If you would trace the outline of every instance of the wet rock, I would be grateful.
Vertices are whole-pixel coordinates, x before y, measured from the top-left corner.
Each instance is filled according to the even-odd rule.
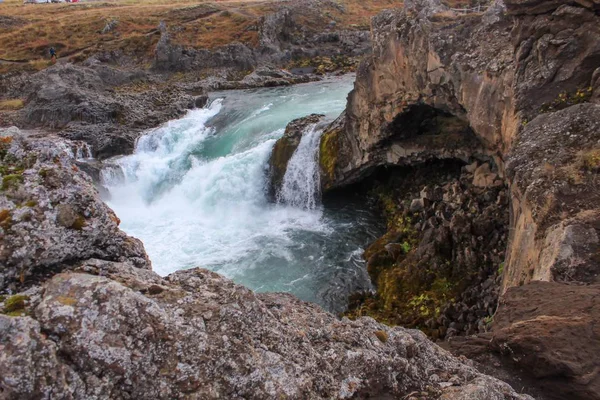
[[[322,119],[324,115],[313,114],[312,115],[292,121],[287,126],[283,136],[276,142],[269,160],[269,186],[268,190],[270,198],[275,199],[277,193],[281,187],[287,169],[287,165],[297,148],[306,129],[319,123]]]
[[[209,99],[207,95],[203,95],[201,96],[197,96],[194,100],[194,106],[197,108],[204,108],[207,104]]]

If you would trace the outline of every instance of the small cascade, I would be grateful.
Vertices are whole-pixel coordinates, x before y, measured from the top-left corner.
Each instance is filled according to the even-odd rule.
[[[110,187],[116,186],[125,183],[125,175],[123,169],[120,165],[116,164],[112,164],[104,163],[102,168],[100,172],[100,182],[103,186]]]
[[[164,275],[186,268],[203,267],[220,273],[259,292],[288,292],[337,312],[345,308],[348,293],[369,290],[370,282],[359,249],[382,234],[373,222],[378,219],[360,205],[320,206],[318,152],[322,131],[314,126],[307,129],[289,163],[279,196],[279,204],[273,204],[267,196],[267,174],[269,158],[276,140],[281,137],[289,121],[318,112],[333,120],[344,109],[353,81],[348,78],[333,78],[309,84],[249,91],[231,91],[213,94],[213,101],[203,109],[190,110],[185,117],[169,122],[140,136],[133,154],[102,162],[101,185],[106,188],[107,203],[121,219],[121,229],[142,240],[157,273]]]
[[[307,127],[302,137],[298,147],[289,161],[282,185],[277,196],[277,202],[309,210],[314,209],[318,206],[320,198],[320,174],[318,160],[320,139],[323,132],[322,129],[318,129],[315,124]]]
[[[57,145],[71,158],[77,161],[82,161],[89,160],[93,158],[91,147],[85,142],[77,140],[64,140]]]

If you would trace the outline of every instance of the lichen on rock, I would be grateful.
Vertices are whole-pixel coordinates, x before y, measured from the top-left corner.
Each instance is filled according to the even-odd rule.
[[[9,138],[10,146],[5,147],[0,164],[0,175],[4,181],[16,175],[20,178],[12,180],[0,193],[0,263],[3,267],[0,271],[0,290],[4,291],[36,280],[35,274],[44,274],[44,269],[53,270],[54,266],[95,256],[117,261],[131,258],[139,267],[149,267],[149,261],[140,241],[129,237],[119,230],[114,213],[101,200],[89,177],[77,168],[67,146],[59,138],[48,136],[39,138],[13,128],[0,131],[2,137]]]

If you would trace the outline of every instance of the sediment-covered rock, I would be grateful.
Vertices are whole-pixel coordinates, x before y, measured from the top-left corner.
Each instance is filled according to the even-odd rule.
[[[94,257],[117,261],[129,259],[139,267],[149,268],[150,264],[141,242],[124,234],[118,227],[120,220],[101,200],[89,177],[75,165],[71,148],[57,137],[46,136],[33,138],[15,128],[0,130],[0,175],[2,182],[0,193],[0,291],[5,291],[55,273],[58,265]]]

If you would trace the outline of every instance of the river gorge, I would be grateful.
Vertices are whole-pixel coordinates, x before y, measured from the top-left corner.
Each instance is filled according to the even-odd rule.
[[[600,108],[600,0],[490,0],[468,2],[433,0],[304,0],[183,4],[114,5],[42,5],[43,9],[94,19],[88,33],[98,45],[47,63],[43,59],[2,61],[0,80],[0,399],[211,399],[600,400]],[[0,37],[28,42],[10,30],[38,32],[38,19],[0,16]],[[0,5],[0,12],[28,7],[9,0]],[[125,18],[101,22],[102,10]],[[9,55],[18,46],[0,46]],[[66,55],[71,46],[53,49]]]
[[[287,124],[294,119],[313,113],[324,114],[330,122],[344,110],[347,95],[353,86],[354,76],[345,76],[317,82],[286,87],[212,93],[207,108],[190,111],[185,117],[169,122],[139,138],[133,155],[109,160],[103,174],[103,182],[109,190],[109,203],[122,221],[121,228],[143,241],[156,272],[167,275],[178,270],[200,266],[214,270],[258,292],[289,292],[304,300],[315,302],[334,312],[344,311],[349,293],[372,289],[362,255],[365,247],[383,232],[376,210],[360,201],[330,201],[327,208],[321,204],[318,158],[319,142],[322,129],[316,128],[305,134],[287,169],[286,180],[274,202],[267,198],[268,162],[275,141],[281,137]]]

